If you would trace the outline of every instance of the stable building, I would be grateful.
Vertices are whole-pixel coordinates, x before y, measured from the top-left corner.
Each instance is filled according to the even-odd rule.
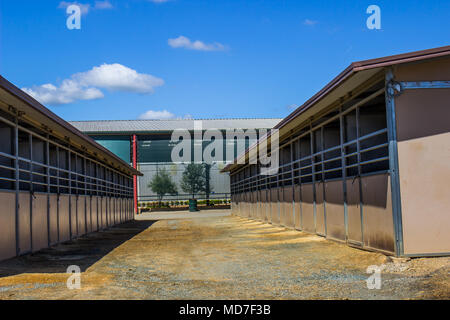
[[[231,163],[223,170],[230,173],[233,214],[312,233],[359,248],[378,251],[390,255],[415,257],[449,255],[450,249],[450,46],[353,63],[314,96],[275,126],[279,134],[279,146],[277,150],[280,160],[278,172],[272,175],[261,175],[261,164],[250,164],[248,160],[256,156],[263,142],[272,145],[270,134],[248,149],[240,159],[244,164]]]
[[[141,174],[127,163],[57,116],[31,97],[0,76],[0,201],[1,205],[0,218],[0,260],[37,251],[55,244],[76,238],[84,234],[100,230],[133,219],[133,176]]]

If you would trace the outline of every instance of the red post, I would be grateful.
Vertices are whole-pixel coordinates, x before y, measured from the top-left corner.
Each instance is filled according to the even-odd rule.
[[[133,147],[132,145],[133,151],[133,157],[132,162],[133,168],[137,169],[137,138],[135,134],[134,134],[132,139],[133,141]],[[137,175],[133,176],[133,182],[134,198],[134,202],[135,214],[138,214],[138,209],[137,190]]]

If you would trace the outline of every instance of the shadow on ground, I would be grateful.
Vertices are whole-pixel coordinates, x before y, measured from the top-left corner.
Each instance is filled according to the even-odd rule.
[[[111,227],[105,230],[88,234],[74,240],[68,241],[42,250],[35,253],[25,255],[0,262],[0,278],[26,273],[66,273],[68,265],[78,265],[83,273],[84,271],[116,248],[148,228],[158,220],[147,220],[145,221],[132,221]]]

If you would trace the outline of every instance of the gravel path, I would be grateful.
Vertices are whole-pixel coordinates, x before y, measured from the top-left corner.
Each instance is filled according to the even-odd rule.
[[[383,255],[359,250],[312,235],[233,216],[226,212],[212,211],[193,214],[181,213],[140,216],[137,221],[128,223],[66,243],[38,253],[0,262],[0,299],[450,299],[449,273],[450,269],[450,258],[425,258],[393,263]],[[78,265],[81,269],[81,290],[70,290],[65,286],[68,276],[65,272],[69,265]],[[381,288],[368,290],[366,280],[370,275],[366,271],[371,264],[381,267]]]

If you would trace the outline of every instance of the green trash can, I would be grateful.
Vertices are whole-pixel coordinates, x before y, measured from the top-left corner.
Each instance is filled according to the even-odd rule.
[[[197,207],[197,199],[189,199],[189,211],[191,212],[195,212],[199,211]]]

